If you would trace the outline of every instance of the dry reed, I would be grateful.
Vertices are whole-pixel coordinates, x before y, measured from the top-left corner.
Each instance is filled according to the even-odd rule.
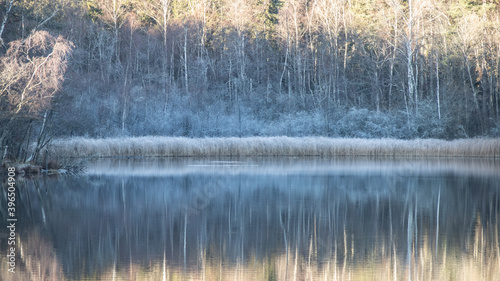
[[[67,139],[60,139],[53,141],[49,148],[50,155],[61,157],[105,157],[128,156],[162,157],[191,156],[201,157],[206,156],[357,156],[390,157],[485,157],[496,158],[500,157],[500,138],[461,139],[450,141],[431,139],[400,140],[394,139],[365,139],[343,138],[309,137],[294,138],[290,137],[205,138],[163,137],[149,136],[145,137],[111,138],[105,139],[92,139],[80,137]]]

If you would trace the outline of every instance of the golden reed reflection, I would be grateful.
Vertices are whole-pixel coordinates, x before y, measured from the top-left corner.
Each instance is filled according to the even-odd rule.
[[[263,258],[252,255],[244,261],[223,262],[222,257],[213,255],[208,247],[198,247],[198,260],[185,266],[164,259],[150,259],[144,263],[131,257],[128,263],[114,263],[99,274],[72,278],[65,275],[62,264],[50,242],[45,240],[37,233],[30,233],[25,239],[17,238],[20,255],[15,274],[9,273],[5,255],[1,256],[0,279],[5,281],[30,280],[36,281],[55,280],[268,280],[496,280],[500,274],[500,259],[499,226],[498,222],[482,224],[479,215],[472,232],[465,235],[465,248],[453,246],[443,236],[437,248],[434,233],[423,233],[420,239],[414,239],[411,244],[410,254],[396,250],[395,242],[387,244],[383,238],[371,248],[364,249],[365,255],[359,256],[355,240],[337,245],[325,252],[321,247],[325,243],[313,235],[308,238],[309,246],[305,252],[301,252],[296,245],[288,245],[285,252],[270,255]],[[345,231],[343,241],[351,240]]]

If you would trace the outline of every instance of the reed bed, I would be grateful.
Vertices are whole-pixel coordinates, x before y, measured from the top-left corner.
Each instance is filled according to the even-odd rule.
[[[58,157],[106,157],[129,156],[160,157],[177,157],[232,156],[358,156],[381,157],[483,157],[496,158],[500,157],[500,138],[459,139],[450,141],[434,139],[417,139],[413,140],[381,139],[334,138],[318,137],[276,137],[216,138],[194,138],[149,136],[145,137],[137,137],[94,139],[81,137],[65,139],[59,139],[52,142],[49,148],[50,155]]]

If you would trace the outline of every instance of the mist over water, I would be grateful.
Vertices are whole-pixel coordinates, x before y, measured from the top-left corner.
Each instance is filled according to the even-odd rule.
[[[0,267],[2,280],[38,280],[53,278],[60,280],[96,279],[101,280],[326,280],[338,279],[365,280],[447,280],[451,279],[492,280],[500,275],[500,172],[500,162],[494,159],[378,160],[363,158],[143,158],[99,160],[90,164],[85,175],[22,181],[18,185],[19,242],[23,252],[18,261],[18,272],[14,279],[7,272],[4,256]],[[7,204],[5,190],[0,204]],[[2,213],[2,220],[6,222],[6,214]],[[8,245],[2,242],[1,251]]]

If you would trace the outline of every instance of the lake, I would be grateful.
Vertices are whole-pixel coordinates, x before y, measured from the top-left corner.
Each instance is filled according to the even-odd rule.
[[[391,159],[299,157],[275,158],[256,157],[242,158],[128,158],[95,160],[88,164],[85,175],[17,180],[16,274],[8,273],[7,256],[1,255],[0,280],[458,280],[494,280],[500,276],[500,160],[475,158]],[[6,224],[7,187],[5,181],[1,202],[2,220]],[[0,233],[2,253],[7,253],[8,228],[3,227]]]

